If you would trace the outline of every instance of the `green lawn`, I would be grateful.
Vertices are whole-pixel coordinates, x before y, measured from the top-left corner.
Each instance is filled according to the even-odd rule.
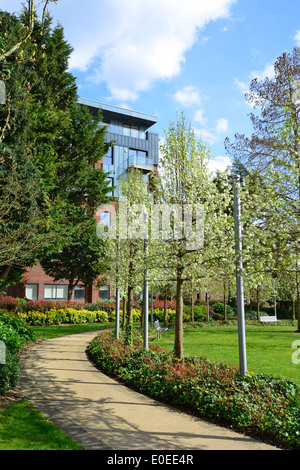
[[[80,450],[84,449],[50,422],[35,408],[25,399],[4,407],[0,412],[0,450]]]
[[[26,399],[14,402],[0,410],[0,450],[80,450],[84,448],[80,446],[49,421]],[[39,327],[33,327],[37,338],[51,338],[90,331],[95,331],[108,328],[113,328],[114,324],[96,324],[72,325],[51,326]]]
[[[292,359],[292,354],[296,350],[292,348],[293,341],[300,340],[300,334],[296,332],[296,326],[258,326],[246,325],[246,344],[247,368],[249,372],[260,373],[266,373],[277,377],[282,376],[296,383],[300,386],[300,364],[293,364]],[[211,360],[217,362],[225,362],[232,364],[239,365],[238,339],[238,331],[236,326],[224,326],[220,327],[206,327],[198,329],[190,329],[184,330],[184,355],[191,355],[206,356]],[[174,342],[174,330],[163,334],[159,344],[172,351]],[[156,337],[151,340],[156,342]]]
[[[74,334],[78,334],[90,331],[96,331],[115,327],[115,325],[111,323],[89,323],[87,324],[80,324],[60,325],[48,326],[32,327],[35,334],[37,338],[44,338],[48,339],[58,337]]]

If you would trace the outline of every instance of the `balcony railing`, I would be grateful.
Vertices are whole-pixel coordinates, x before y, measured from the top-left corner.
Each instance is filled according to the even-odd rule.
[[[131,156],[129,156],[128,161],[127,167],[129,168],[131,167],[135,167],[148,170],[151,170],[153,166],[153,159],[152,159],[148,157],[144,157],[133,155]]]

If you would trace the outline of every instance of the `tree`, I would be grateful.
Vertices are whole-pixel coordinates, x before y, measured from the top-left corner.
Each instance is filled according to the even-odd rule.
[[[183,286],[185,281],[204,277],[207,269],[217,265],[233,246],[233,221],[226,212],[229,201],[229,189],[226,177],[220,179],[221,191],[217,190],[211,174],[208,169],[209,153],[201,141],[196,141],[195,135],[182,112],[175,124],[171,122],[165,138],[165,144],[161,146],[161,173],[158,202],[173,211],[175,216],[171,220],[171,226],[172,230],[167,240],[161,242],[161,248],[160,259],[165,261],[163,268],[167,273],[168,278],[176,280],[176,300],[175,341],[174,350],[176,358],[181,358],[183,354]],[[176,211],[180,211],[176,220]]]
[[[6,219],[2,218],[1,222],[6,224],[2,232],[5,236],[2,240],[3,247],[11,244],[9,255],[0,259],[0,274],[4,278],[11,266],[29,266],[35,259],[57,255],[62,250],[77,244],[80,237],[90,245],[90,239],[85,237],[88,218],[90,224],[94,223],[94,212],[99,205],[109,200],[106,195],[111,191],[104,172],[95,166],[107,149],[105,142],[105,127],[101,126],[101,113],[93,118],[87,109],[82,109],[77,103],[77,93],[76,80],[68,71],[68,62],[72,49],[65,40],[62,26],[52,29],[50,16],[44,16],[41,24],[36,18],[31,35],[34,40],[34,60],[32,60],[32,42],[23,43],[23,60],[15,60],[13,71],[8,82],[8,91],[11,99],[6,108],[1,109],[0,124],[7,125],[7,115],[10,114],[9,129],[1,145],[2,165],[0,165],[1,185],[0,189],[4,208],[15,206],[19,212],[5,210]],[[5,13],[1,17],[5,22],[8,45],[16,43],[28,16],[24,16],[25,20]],[[12,191],[11,175],[14,171],[14,191]],[[27,225],[28,236],[23,236]],[[20,200],[16,201],[15,195],[20,195]],[[16,189],[17,181],[21,187]]]
[[[248,216],[252,211],[252,227],[248,224],[251,235],[256,237],[257,243],[255,248],[257,259],[261,258],[259,269],[275,273],[284,270],[289,270],[289,261],[292,255],[298,257],[300,236],[299,216],[300,212],[300,155],[299,151],[300,135],[300,109],[299,105],[300,63],[300,50],[296,47],[291,54],[285,53],[277,59],[274,65],[275,75],[274,79],[266,79],[261,82],[253,80],[246,98],[258,112],[250,114],[254,130],[250,139],[237,134],[234,144],[226,140],[226,148],[236,161],[244,165],[251,174],[250,180],[258,182],[256,186],[252,184],[252,193],[249,203]],[[300,302],[298,302],[298,328],[300,331]]]
[[[86,222],[83,226],[83,230],[76,235],[78,236],[73,236],[70,244],[62,249],[59,253],[54,253],[44,257],[40,262],[45,272],[52,277],[56,281],[64,279],[68,280],[68,300],[71,299],[74,288],[81,282],[86,286],[90,286],[100,275],[105,273],[107,268],[105,261],[105,247],[104,242],[97,237],[96,232],[96,223],[95,219],[87,218]]]
[[[128,333],[127,341],[131,341],[130,333],[132,321],[133,298],[135,293],[139,293],[143,291],[144,270],[145,266],[144,247],[144,241],[149,236],[144,217],[149,212],[150,202],[150,194],[142,173],[138,169],[131,168],[128,173],[120,180],[119,195],[119,203],[117,208],[116,221],[116,239],[109,238],[109,269],[107,273],[113,281],[117,279],[125,297],[127,297],[126,314],[126,319],[125,326]]]
[[[16,39],[13,43],[5,43],[4,37],[1,33],[1,44],[0,63],[7,63],[7,59],[17,53],[20,55],[17,58],[17,60],[23,60],[23,53],[24,47],[28,42],[31,38],[34,29],[36,18],[36,12],[39,6],[43,4],[42,21],[42,26],[47,12],[47,7],[50,2],[55,2],[57,5],[57,0],[41,0],[37,7],[34,0],[27,0],[27,8],[24,13],[24,16],[26,20],[23,24],[24,28],[19,28],[20,33]]]
[[[7,86],[7,103],[0,106],[0,206],[1,210],[0,221],[1,230],[0,253],[0,278],[5,281],[10,275],[16,282],[17,278],[13,274],[14,269],[21,275],[23,266],[34,262],[36,250],[50,241],[51,236],[42,238],[42,233],[49,223],[48,212],[48,205],[41,192],[38,179],[38,174],[35,166],[27,154],[26,141],[26,134],[28,127],[28,91],[26,87],[26,80],[23,73],[25,58],[21,62],[12,51],[10,55],[11,64],[7,63],[6,58],[0,66],[0,79],[6,80]],[[1,27],[0,40],[1,44],[7,46],[7,50],[11,50],[10,46],[18,42],[22,25],[15,16],[0,12]],[[37,202],[43,200],[43,211]]]

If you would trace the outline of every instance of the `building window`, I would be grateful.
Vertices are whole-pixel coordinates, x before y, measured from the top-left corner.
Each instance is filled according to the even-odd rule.
[[[145,132],[140,130],[141,129],[137,126],[133,125],[123,124],[123,135],[130,137],[136,138],[140,138],[145,139]]]
[[[77,285],[74,289],[74,300],[84,300],[85,298],[85,292],[86,294],[85,286],[79,285]]]
[[[113,163],[113,150],[111,146],[108,151],[103,157],[103,164],[105,164],[112,165]]]
[[[26,299],[31,300],[37,300],[38,298],[38,284],[25,284],[25,295]]]
[[[131,137],[138,138],[140,137],[139,128],[138,126],[131,126]]]
[[[136,149],[129,149],[129,153],[132,157],[133,156],[144,158],[147,158],[148,154],[147,155],[147,151],[140,150]]]
[[[108,227],[111,225],[111,213],[109,212],[102,212],[100,215],[100,224],[102,224]]]
[[[130,125],[127,124],[123,124],[123,135],[126,136],[130,136]]]
[[[106,286],[100,286],[98,292],[98,293],[100,300],[109,300],[110,298],[110,286],[108,285],[104,285]]]
[[[45,285],[44,288],[44,299],[47,300],[67,300],[68,296],[68,285]]]

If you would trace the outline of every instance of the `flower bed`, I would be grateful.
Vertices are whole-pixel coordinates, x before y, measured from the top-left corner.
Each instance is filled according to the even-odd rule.
[[[115,340],[113,333],[107,331],[102,333],[92,341],[88,348],[88,355],[94,364],[106,372],[120,379],[137,390],[171,405],[179,406],[196,414],[237,430],[269,441],[276,445],[288,448],[300,449],[300,389],[292,382],[264,374],[241,377],[237,369],[224,363],[218,364],[210,361],[204,357],[190,357],[179,361],[157,345],[150,345],[148,352],[143,349],[142,341],[139,336],[135,336],[133,346],[125,346],[123,339]]]

